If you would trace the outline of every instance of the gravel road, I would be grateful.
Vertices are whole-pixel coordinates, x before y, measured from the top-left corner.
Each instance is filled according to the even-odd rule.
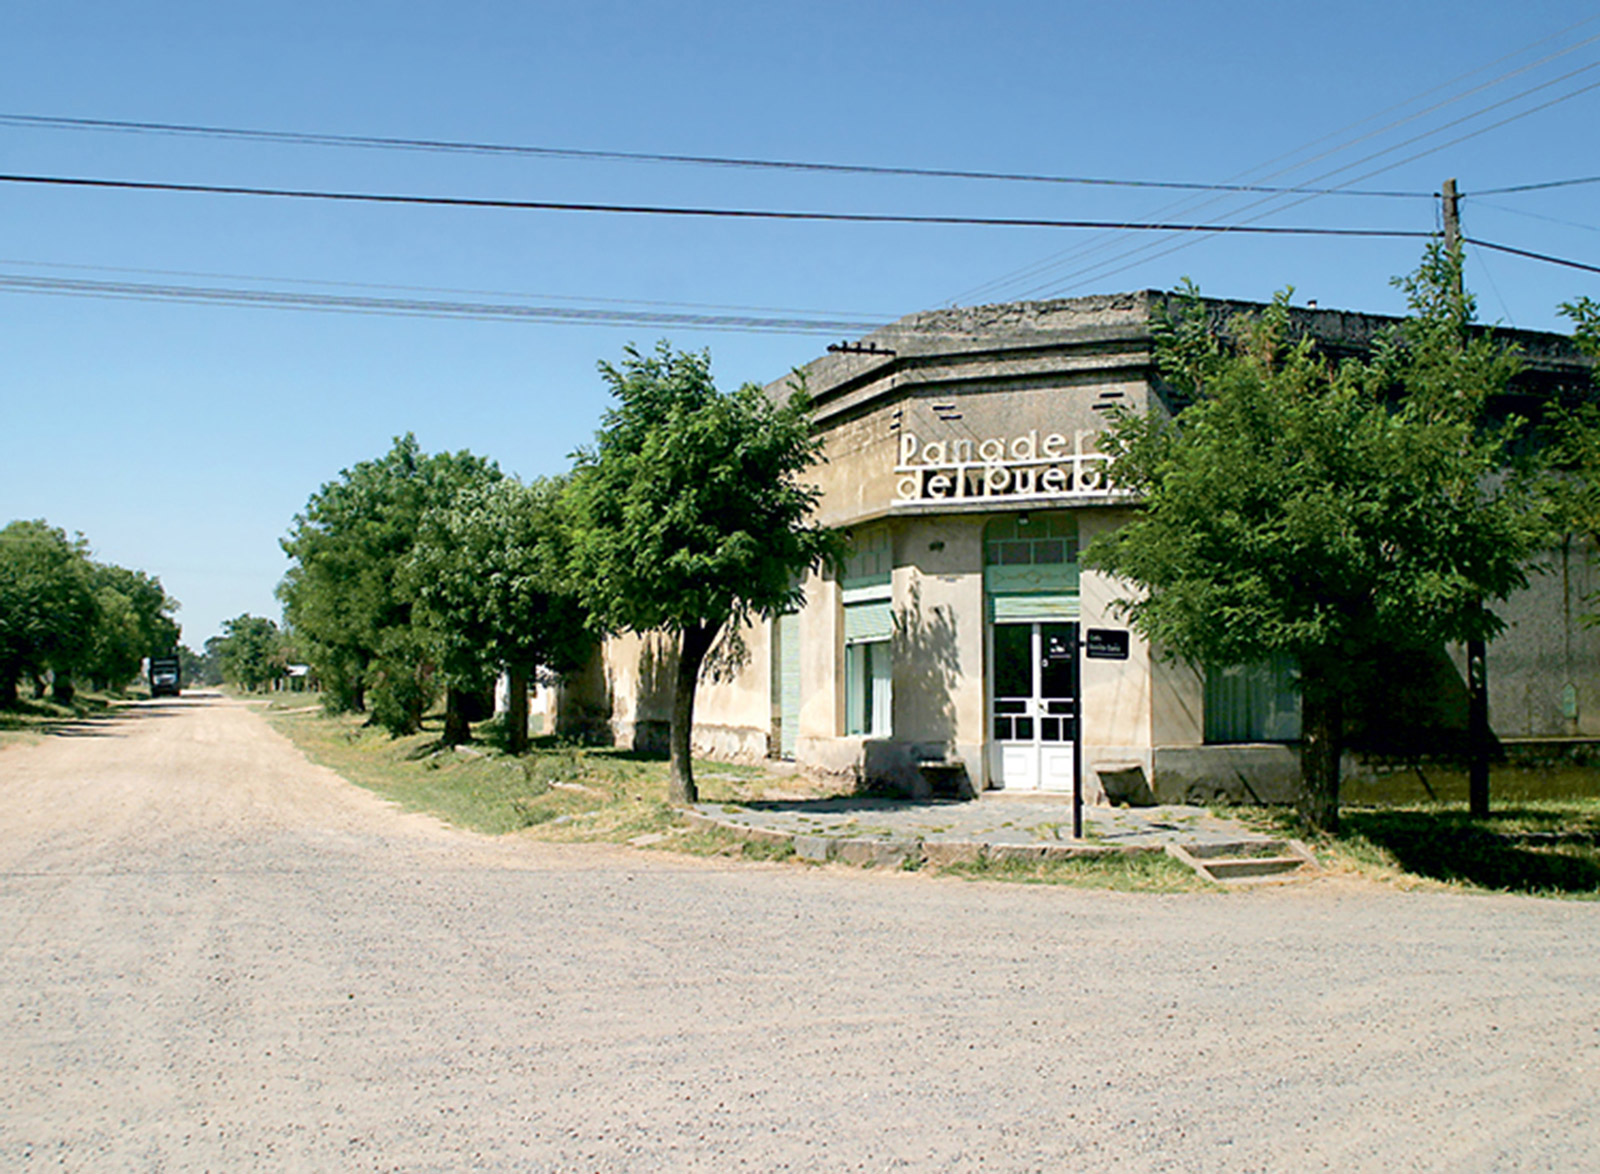
[[[796,865],[758,866],[468,834],[395,808],[306,761],[242,703],[191,698],[136,706],[116,722],[0,752],[0,1168],[98,1170],[1410,1170],[1600,1169],[1600,906],[1521,899],[1399,893],[1331,881],[1247,892],[1150,896],[1035,888]]]

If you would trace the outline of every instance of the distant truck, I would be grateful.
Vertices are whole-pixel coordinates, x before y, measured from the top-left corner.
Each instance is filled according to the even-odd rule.
[[[151,697],[180,696],[181,686],[180,662],[178,656],[150,657],[148,671]]]

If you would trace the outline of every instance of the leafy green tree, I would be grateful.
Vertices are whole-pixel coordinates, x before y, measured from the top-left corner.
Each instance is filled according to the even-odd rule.
[[[295,564],[278,588],[286,616],[324,687],[324,702],[332,708],[365,711],[368,684],[390,689],[423,676],[420,662],[401,672],[398,657],[422,655],[423,642],[398,635],[410,627],[414,597],[401,578],[422,518],[430,509],[446,507],[459,489],[499,479],[495,464],[466,452],[425,455],[413,435],[396,438],[392,450],[378,460],[358,463],[314,494],[281,545]],[[387,715],[405,715],[415,710],[410,684],[404,704],[384,707]],[[401,730],[414,725],[402,718]]]
[[[1552,422],[1553,445],[1556,464],[1566,474],[1553,480],[1552,491],[1561,520],[1570,531],[1584,536],[1593,544],[1600,547],[1600,405],[1590,401],[1558,414]],[[1584,296],[1574,302],[1561,304],[1561,312],[1574,322],[1574,342],[1582,352],[1600,361],[1600,304]],[[1590,622],[1596,622],[1597,617],[1589,616]]]
[[[266,687],[284,674],[285,666],[283,637],[276,623],[270,619],[245,613],[223,622],[223,635],[215,644],[214,650],[223,679],[244,689],[253,692]],[[212,644],[208,641],[208,651],[212,651]]]
[[[56,671],[58,690],[64,700],[71,700],[70,674],[88,653],[97,612],[86,542],[80,537],[69,540],[64,532],[42,520],[18,520],[0,530],[0,707],[14,707],[18,701],[17,685],[25,674],[37,676],[48,670]]]
[[[839,535],[809,522],[819,492],[800,478],[821,456],[821,442],[810,429],[809,402],[800,388],[783,404],[774,403],[753,383],[725,395],[712,382],[709,354],[675,352],[663,341],[652,356],[628,349],[620,366],[599,365],[618,405],[607,412],[593,449],[579,452],[567,497],[571,512],[573,584],[598,629],[612,632],[664,630],[676,636],[678,650],[670,734],[670,798],[682,804],[696,801],[690,750],[695,694],[702,667],[719,634],[756,616],[769,617],[799,604],[801,576],[841,553]]]
[[[92,566],[91,577],[98,613],[84,670],[97,688],[121,687],[138,674],[144,657],[167,654],[176,647],[181,629],[171,615],[180,605],[166,593],[157,577],[111,564],[96,564]]]
[[[213,646],[220,642],[221,637],[214,637],[206,643],[205,651],[197,652],[186,645],[180,645],[177,650],[180,663],[180,673],[183,680],[189,683],[214,686],[222,683],[221,671],[212,654]]]
[[[530,673],[541,665],[561,673],[579,667],[591,646],[583,612],[572,592],[565,587],[566,540],[557,509],[562,482],[542,479],[526,485],[510,478],[462,489],[448,507],[430,511],[423,520],[408,568],[418,603],[418,619],[432,636],[441,672],[452,688],[483,690],[503,670],[510,676],[510,740],[514,754],[526,749],[526,690]],[[459,706],[447,708],[445,740],[452,745],[466,740],[468,731]]]
[[[1314,828],[1337,829],[1345,697],[1380,673],[1386,655],[1494,635],[1504,625],[1487,606],[1526,584],[1525,566],[1548,534],[1536,484],[1515,472],[1507,449],[1516,427],[1489,428],[1483,410],[1516,370],[1516,358],[1490,336],[1469,330],[1473,302],[1459,291],[1459,259],[1434,246],[1405,286],[1413,315],[1371,358],[1330,365],[1306,338],[1293,339],[1286,294],[1258,317],[1234,319],[1225,338],[1206,327],[1204,306],[1190,296],[1156,339],[1162,374],[1190,404],[1173,420],[1158,412],[1118,417],[1104,439],[1117,485],[1137,493],[1143,504],[1129,523],[1091,543],[1085,561],[1141,588],[1124,606],[1134,625],[1158,647],[1201,666],[1245,665],[1287,653],[1298,661],[1302,707],[1302,813]]]

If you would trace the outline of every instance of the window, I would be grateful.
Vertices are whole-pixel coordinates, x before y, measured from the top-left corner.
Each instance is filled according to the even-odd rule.
[[[1207,743],[1271,742],[1296,742],[1302,737],[1299,698],[1296,687],[1297,667],[1292,656],[1278,656],[1264,663],[1207,670],[1205,682],[1204,707],[1205,739]]]
[[[1076,518],[1068,512],[1014,514],[994,519],[985,527],[985,561],[987,566],[1076,566],[1078,539]]]
[[[853,536],[852,549],[841,579],[844,613],[845,720],[847,735],[889,737],[892,725],[892,540],[888,526],[865,527]]]
[[[874,737],[889,737],[892,725],[892,670],[891,641],[848,643],[845,650],[847,734]]]
[[[1076,517],[1066,511],[1010,514],[994,518],[986,525],[984,534],[985,582],[991,620],[1076,619],[1079,613],[1078,527]]]
[[[852,537],[850,551],[841,580],[841,586],[847,591],[856,591],[874,587],[889,588],[893,565],[891,536],[887,526],[877,525],[858,530]]]

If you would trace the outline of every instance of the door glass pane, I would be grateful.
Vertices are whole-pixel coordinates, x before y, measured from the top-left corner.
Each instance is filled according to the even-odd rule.
[[[1041,625],[1041,649],[1042,663],[1040,696],[1047,699],[1052,698],[1069,699],[1076,696],[1077,657],[1077,625],[1052,623]]]
[[[994,626],[994,697],[1031,697],[1033,692],[1032,655],[1032,627],[1025,624],[1008,624]]]

